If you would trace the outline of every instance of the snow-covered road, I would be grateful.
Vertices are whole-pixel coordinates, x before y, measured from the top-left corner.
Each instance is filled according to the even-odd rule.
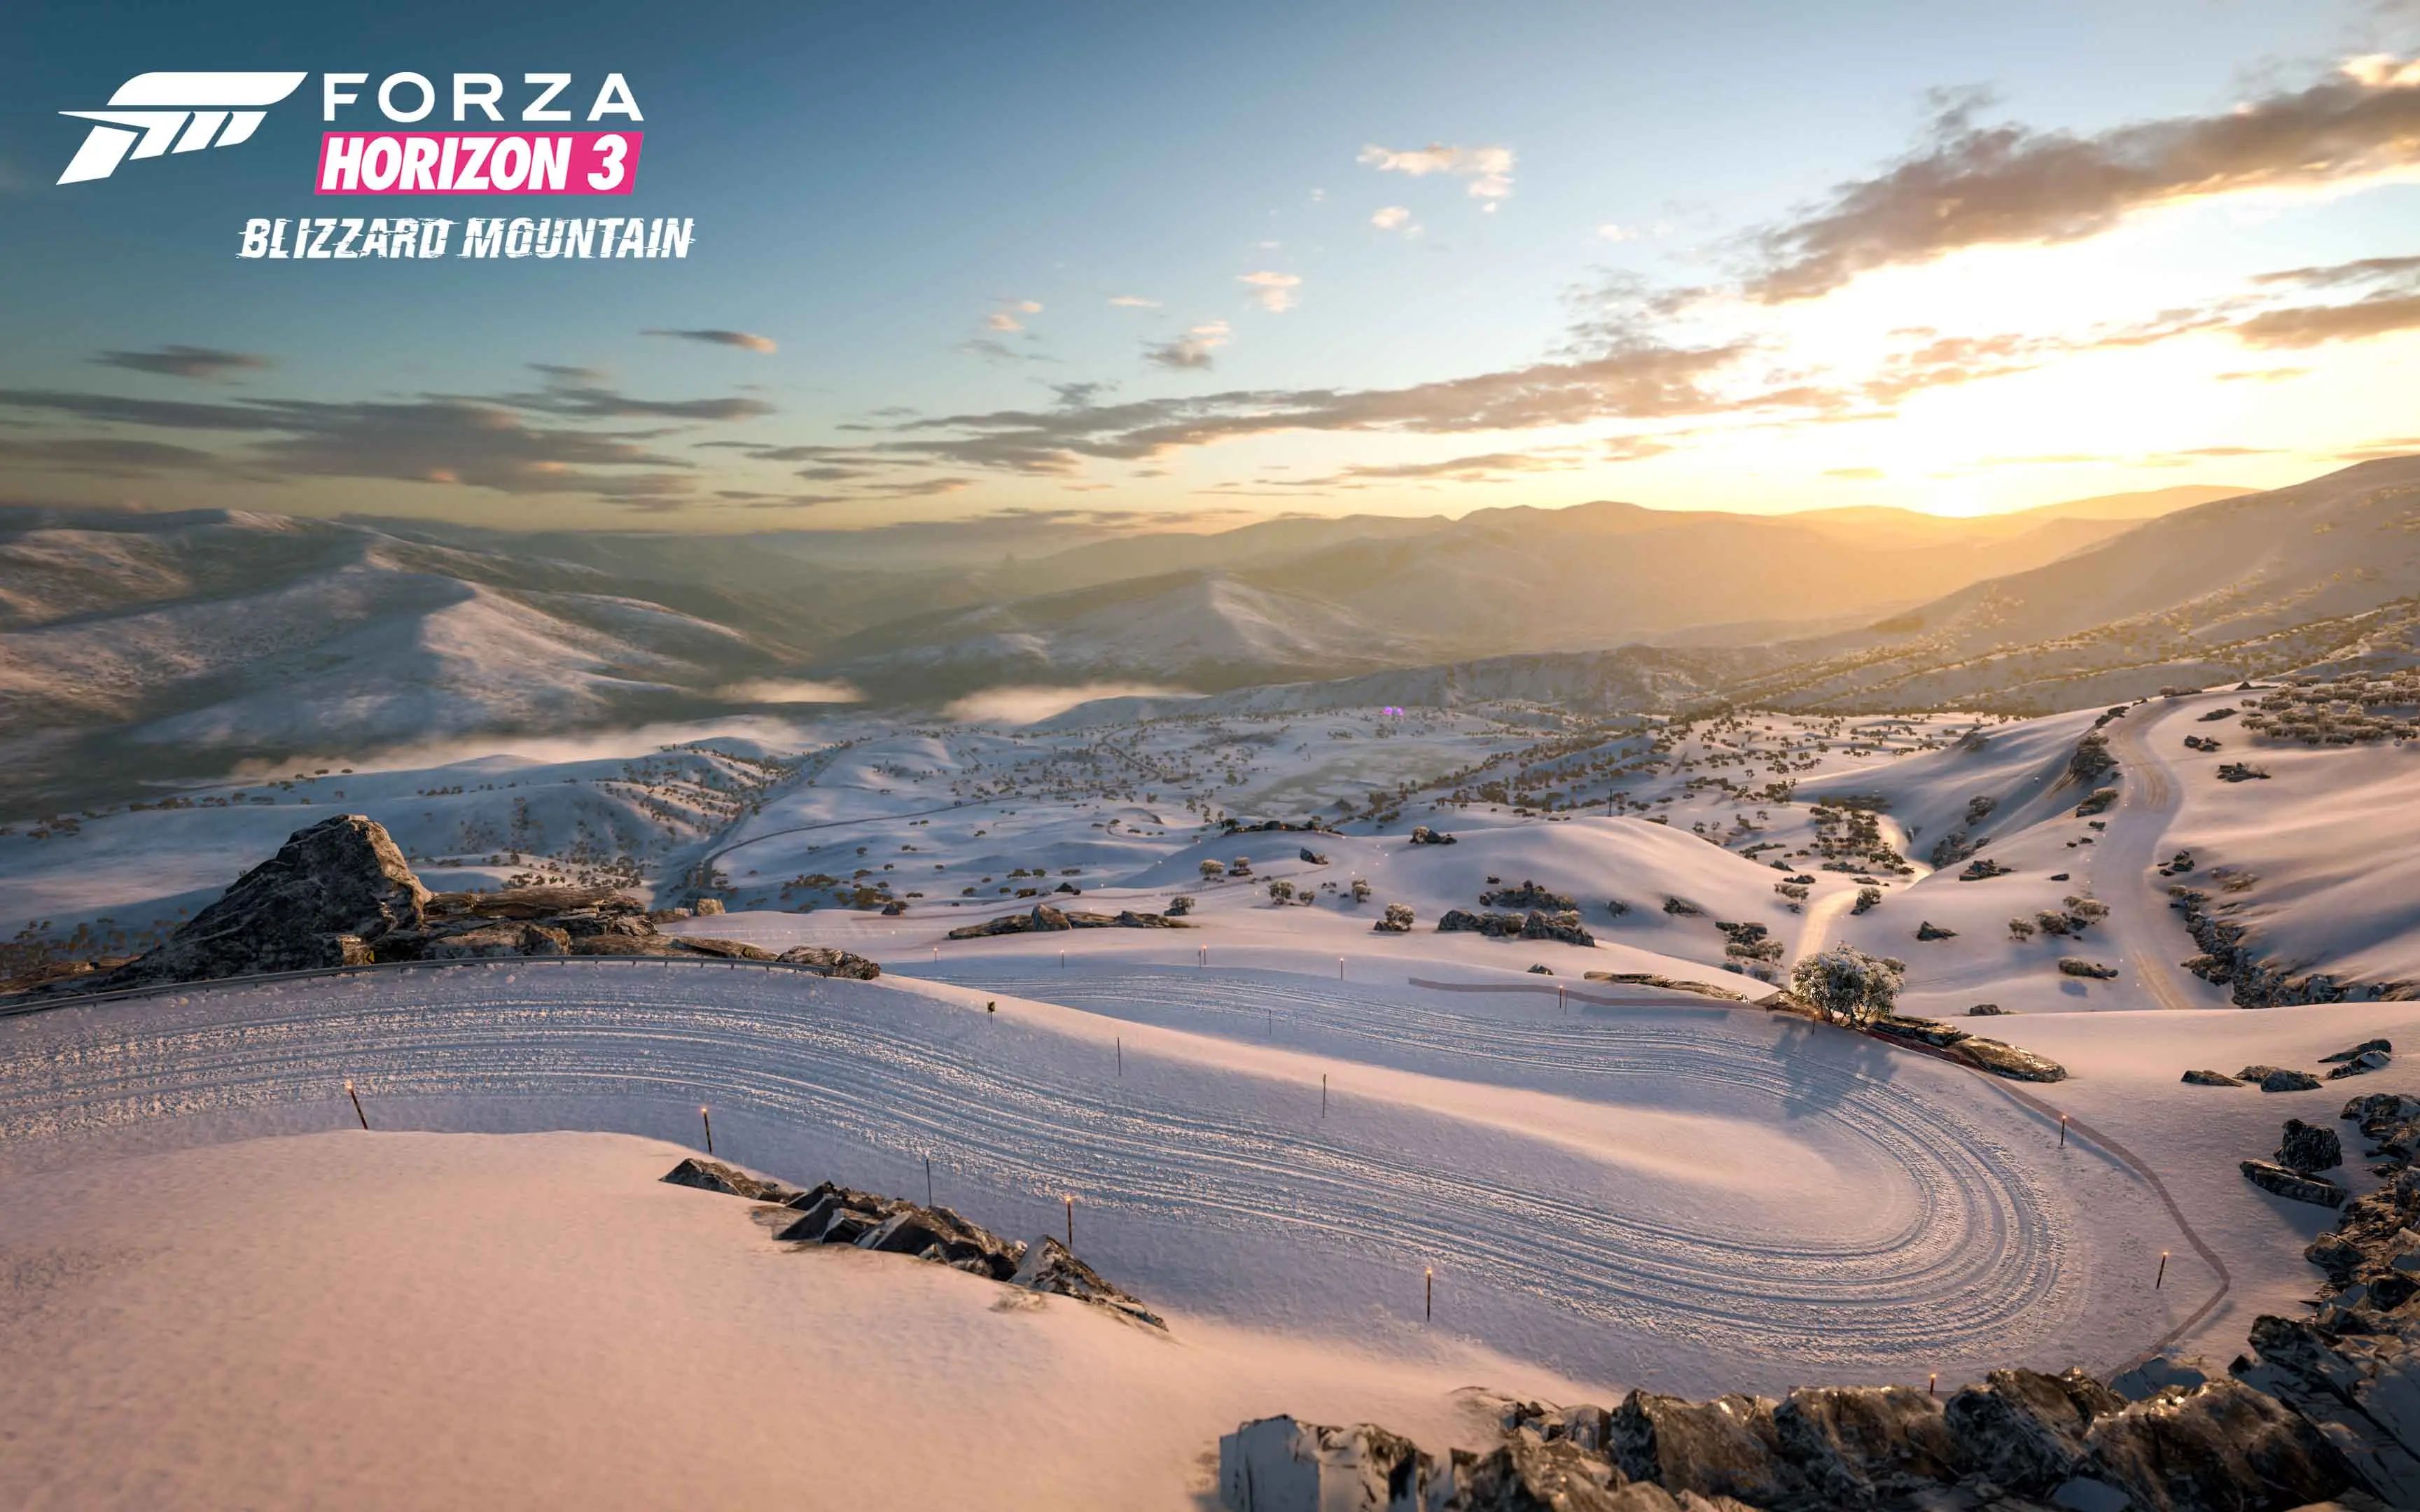
[[[1547,995],[1481,1000],[1275,973],[956,963],[953,972],[979,989],[675,964],[558,960],[216,988],[58,1010],[9,1022],[0,1039],[0,1166],[58,1166],[123,1152],[349,1122],[341,1084],[355,1079],[377,1127],[614,1130],[694,1141],[698,1103],[712,1103],[720,1150],[777,1173],[920,1194],[929,1154],[940,1199],[1013,1233],[1057,1229],[1069,1193],[1086,1255],[1156,1303],[1257,1325],[1418,1344],[1420,1270],[1437,1267],[1440,1327],[1586,1378],[1677,1389],[1777,1389],[1814,1377],[1906,1381],[2007,1363],[2116,1365],[2191,1309],[2204,1280],[2180,1266],[2156,1294],[2136,1274],[2158,1249],[2184,1247],[2132,1174],[2094,1149],[2071,1147],[1966,1073],[1804,1025],[1701,1007],[1559,1012]]]
[[[2164,700],[2143,704],[2110,723],[2111,749],[2121,764],[2120,795],[2097,848],[2092,867],[2097,894],[2111,905],[2109,931],[2122,950],[2124,966],[2150,1006],[2172,1011],[2224,1005],[2223,995],[2187,980],[2174,964],[2196,949],[2167,901],[2164,880],[2157,876],[2158,852],[2180,804],[2174,772],[2154,750],[2149,736],[2181,704]]]

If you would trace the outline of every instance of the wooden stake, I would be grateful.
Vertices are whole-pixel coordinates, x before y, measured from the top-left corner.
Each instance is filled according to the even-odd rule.
[[[1432,1267],[1424,1269],[1424,1321],[1433,1321],[1434,1301],[1434,1271]]]
[[[1123,1072],[1123,1057],[1122,1036],[1116,1039],[1117,1067],[1117,1074],[1122,1080]]]
[[[1937,1396],[1938,1373],[1934,1372],[1930,1376],[1928,1385],[1928,1396]]]
[[[2059,1148],[2063,1149],[2067,1142],[2069,1118],[2062,1112],[2059,1120],[2060,1134]]]
[[[935,1206],[931,1161],[929,1155],[923,1158],[924,1172],[927,1187],[927,1208]]]
[[[2169,1252],[2163,1250],[2160,1257],[2158,1273],[2155,1278],[2155,1289],[2160,1289],[2164,1284],[2165,1267],[2169,1257]]]
[[[1322,1080],[1322,1104],[1321,1116],[1324,1120],[1327,1113],[1327,1099],[1328,1078],[1327,1073],[1323,1073]]]
[[[1340,981],[1344,980],[1345,967],[1344,958],[1339,956],[1338,961],[1339,978]]]
[[[700,1112],[705,1130],[706,1150],[710,1156],[714,1151],[709,1110],[706,1105],[701,1105]]]
[[[348,1080],[345,1084],[345,1089],[354,1107],[362,1129],[366,1131],[368,1127],[353,1081]]]
[[[1066,1228],[1066,1244],[1071,1256],[1074,1251],[1073,1226],[1073,1211],[1075,1199],[1071,1194],[1065,1197]]]

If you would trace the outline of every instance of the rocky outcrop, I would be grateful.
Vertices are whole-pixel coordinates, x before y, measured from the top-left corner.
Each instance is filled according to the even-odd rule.
[[[1921,920],[1914,935],[1918,941],[1927,942],[1953,938],[1957,936],[1958,932],[1935,925],[1929,920]]]
[[[850,980],[870,980],[880,977],[880,966],[870,959],[833,948],[814,946],[800,946],[782,952],[776,959],[783,964],[803,966],[823,976]]]
[[[1194,927],[1168,914],[1139,913],[1126,909],[1114,914],[1064,910],[1049,904],[1035,904],[1028,914],[1012,914],[949,931],[948,939],[968,939],[1030,933],[1042,933],[1100,928],[1185,929]]]
[[[2299,1119],[2288,1119],[2284,1122],[2281,1145],[2274,1157],[2276,1163],[2306,1175],[2335,1168],[2342,1164],[2341,1141],[2335,1130],[2306,1123]]]
[[[770,962],[774,953],[742,942],[660,933],[658,917],[690,917],[686,909],[652,916],[638,900],[610,888],[553,886],[432,894],[418,881],[384,827],[361,815],[335,816],[293,834],[272,858],[243,874],[226,892],[154,950],[111,970],[45,984],[41,995],[101,992],[269,973],[383,964],[575,956],[695,957]],[[870,979],[880,969],[870,960],[843,951],[823,950],[798,961],[829,975]]]
[[[1662,974],[1647,972],[1617,972],[1590,970],[1583,973],[1583,980],[1627,985],[1640,985],[1732,1002],[1747,1002],[1747,995],[1730,988],[1688,979],[1677,979]]]
[[[2060,974],[2071,977],[2096,980],[2113,980],[2121,975],[2118,967],[2078,957],[2061,957],[2057,963],[2057,968]]]
[[[868,1252],[901,1255],[940,1264],[1025,1290],[1060,1295],[1109,1309],[1156,1329],[1165,1322],[1132,1296],[1108,1282],[1054,1239],[1039,1238],[1027,1244],[1010,1241],[970,1223],[952,1210],[855,1190],[826,1182],[805,1190],[721,1163],[691,1156],[662,1178],[665,1182],[732,1195],[779,1207],[775,1241],[787,1243],[846,1244]]]
[[[368,964],[381,942],[418,933],[432,895],[418,881],[384,827],[362,815],[341,815],[295,832],[271,858],[248,872],[161,946],[110,972],[60,984],[78,991],[111,991],[160,983],[201,981],[239,976]]]
[[[2180,1079],[2183,1084],[2208,1086],[2239,1087],[2245,1085],[2242,1080],[2214,1070],[2189,1070],[2182,1074]]]
[[[2063,1081],[2068,1073],[2061,1064],[2019,1047],[1974,1034],[1941,1021],[1886,1013],[1867,1026],[1868,1031],[1887,1040],[1926,1046],[1976,1068],[2012,1079],[2039,1082]]]
[[[1450,845],[1457,843],[1457,838],[1452,833],[1435,830],[1426,825],[1415,825],[1409,836],[1409,843],[1416,845]]]
[[[2256,1185],[2279,1196],[2331,1208],[2339,1207],[2347,1196],[2343,1189],[2326,1179],[2306,1174],[2274,1162],[2246,1158],[2239,1163],[2242,1173]]]
[[[1495,1404],[1500,1441],[1493,1449],[1433,1458],[1401,1436],[1372,1425],[1329,1428],[1279,1417],[1247,1424],[1220,1441],[1220,1504],[1236,1512],[1324,1512],[1336,1507],[1432,1512],[1714,1508],[1730,1512],[1916,1512],[1916,1508],[2039,1512],[2053,1506],[2126,1508],[2153,1512],[2282,1512],[2346,1493],[2356,1484],[2352,1464],[2307,1418],[2281,1401],[2231,1379],[2169,1385],[2134,1403],[2080,1371],[1999,1370],[1945,1401],[1924,1391],[1896,1386],[1799,1390],[1781,1402],[1734,1396],[1703,1404],[1636,1391],[1613,1411],[1480,1397],[1476,1405]]]
[[[1479,900],[1481,906],[1523,910],[1543,910],[1554,913],[1575,913],[1580,905],[1573,899],[1526,879],[1516,887],[1505,887],[1482,892]]]
[[[1439,918],[1436,928],[1439,933],[1468,932],[1497,938],[1552,939],[1574,945],[1593,946],[1594,936],[1585,929],[1576,911],[1551,913],[1534,907],[1525,914],[1504,913],[1478,913],[1452,908]]]
[[[2302,1071],[2261,1064],[2245,1066],[2237,1074],[2241,1081],[2257,1085],[2265,1092],[2286,1092],[2318,1089],[2320,1085],[2319,1078]]]
[[[2244,900],[2213,904],[2209,891],[2174,884],[2169,887],[2170,904],[2180,915],[2201,953],[2182,963],[2183,967],[2211,983],[2228,987],[2236,1006],[2253,1008],[2343,1001],[2410,1000],[2420,996],[2420,984],[2399,981],[2367,981],[2309,969],[2309,963],[2274,960],[2259,948],[2244,922],[2226,916]]]

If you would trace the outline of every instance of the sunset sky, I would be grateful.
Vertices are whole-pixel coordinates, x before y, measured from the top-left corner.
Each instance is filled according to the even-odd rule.
[[[1429,513],[1602,499],[1749,512],[1869,503],[1967,514],[2188,482],[2273,486],[2420,440],[2420,3],[2099,0],[2009,7],[1776,2],[1651,5],[595,7],[576,27],[485,6],[392,7],[366,22],[324,7],[15,7],[0,28],[0,500],[418,516],[500,525],[736,531],[1062,510],[1189,515],[1207,524],[1277,511]],[[314,200],[321,71],[572,70],[577,103],[620,69],[646,117],[637,193],[626,198]],[[692,216],[697,249],[687,262],[256,262],[234,255],[246,217],[385,213]],[[95,109],[137,71],[276,68],[313,74],[243,146],[126,164],[107,181],[54,185]]]

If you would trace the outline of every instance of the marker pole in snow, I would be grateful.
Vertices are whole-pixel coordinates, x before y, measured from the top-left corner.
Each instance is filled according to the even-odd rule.
[[[353,1082],[348,1080],[345,1084],[345,1089],[354,1107],[361,1128],[366,1132],[368,1126]]]
[[[1345,970],[1344,957],[1338,957],[1338,970],[1340,982],[1344,980]]]
[[[1937,1396],[1938,1372],[1931,1373],[1928,1384],[1928,1395]]]
[[[2155,1290],[2161,1288],[2164,1284],[2165,1267],[2169,1257],[2169,1252],[2164,1250],[2160,1256],[2158,1272],[2155,1277]]]
[[[707,1106],[702,1104],[700,1110],[702,1121],[704,1125],[706,1147],[706,1151],[710,1156],[714,1149],[711,1131],[710,1113]]]
[[[1122,1037],[1116,1039],[1117,1069],[1117,1076],[1122,1079],[1123,1075],[1123,1058]]]
[[[1073,1212],[1075,1198],[1071,1194],[1064,1197],[1066,1221],[1066,1245],[1071,1255],[1074,1250],[1073,1228]]]
[[[1433,1321],[1434,1288],[1434,1268],[1424,1268],[1424,1321]]]
[[[935,1206],[931,1161],[929,1155],[923,1158],[924,1173],[927,1188],[927,1208]]]
[[[1327,1102],[1328,1077],[1327,1073],[1323,1073],[1322,1080],[1322,1103],[1321,1116],[1324,1120],[1327,1114]]]

